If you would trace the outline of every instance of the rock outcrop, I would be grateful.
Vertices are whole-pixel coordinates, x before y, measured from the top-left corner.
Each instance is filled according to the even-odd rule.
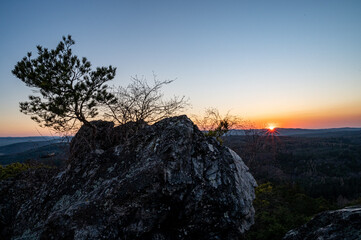
[[[91,129],[83,126],[73,139],[70,148],[71,154],[66,169],[53,173],[32,170],[16,179],[0,182],[0,239],[152,239],[156,240],[177,239],[237,239],[253,224],[254,210],[252,204],[256,182],[239,156],[231,150],[222,146],[214,139],[205,137],[201,131],[185,116],[180,116],[163,120],[151,126],[132,123],[115,128],[111,122],[93,122],[99,130],[92,145]]]
[[[356,206],[354,207],[349,207],[338,210],[332,211],[328,211],[321,213],[317,215],[310,221],[301,227],[294,230],[289,231],[283,239],[284,240],[351,240],[357,240],[361,239],[361,206]]]

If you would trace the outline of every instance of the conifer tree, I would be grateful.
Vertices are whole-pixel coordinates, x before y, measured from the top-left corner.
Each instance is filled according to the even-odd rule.
[[[44,127],[49,127],[60,132],[69,130],[79,123],[89,126],[96,132],[96,127],[90,122],[98,113],[97,106],[104,103],[108,103],[114,100],[114,96],[108,92],[106,82],[113,79],[116,73],[116,68],[111,66],[107,67],[98,67],[94,70],[91,69],[91,63],[84,57],[81,59],[74,55],[71,48],[75,43],[71,36],[62,37],[62,40],[55,49],[49,50],[41,46],[37,46],[38,57],[32,58],[31,52],[16,64],[12,72],[15,76],[23,81],[28,86],[32,88],[37,95],[30,95],[28,102],[20,102],[20,111],[31,116],[32,119]]]

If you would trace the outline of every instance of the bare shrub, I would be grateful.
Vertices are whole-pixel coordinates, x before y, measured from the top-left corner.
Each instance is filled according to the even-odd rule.
[[[137,76],[131,78],[132,82],[126,87],[114,87],[112,92],[116,99],[116,101],[107,103],[107,107],[105,115],[108,118],[119,124],[124,124],[128,122],[144,122],[151,124],[168,117],[174,116],[185,109],[189,105],[184,96],[175,96],[167,100],[164,99],[164,95],[161,90],[162,87],[173,82],[175,80],[167,80],[161,81],[157,79],[156,75],[153,74],[153,83],[150,85],[145,77],[140,78]]]

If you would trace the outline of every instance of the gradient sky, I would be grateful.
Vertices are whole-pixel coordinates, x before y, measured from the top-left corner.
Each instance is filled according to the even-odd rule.
[[[136,0],[122,1],[9,1],[0,2],[0,136],[19,136],[38,135],[37,130],[49,136],[47,131],[41,129],[25,115],[19,112],[18,102],[26,100],[31,91],[26,85],[10,73],[14,66],[29,51],[36,52],[36,44],[53,49],[64,35],[71,34],[76,43],[73,49],[78,56],[86,56],[95,67],[111,65],[118,67],[114,85],[127,85],[131,75],[143,75],[151,79],[153,70],[162,79],[178,79],[164,89],[166,96],[183,95],[188,96],[193,107],[186,112],[194,115],[209,107],[216,107],[223,113],[229,112],[260,124],[274,123],[280,127],[320,128],[343,127],[361,127],[361,1],[342,0],[336,1],[191,1],[140,1]]]

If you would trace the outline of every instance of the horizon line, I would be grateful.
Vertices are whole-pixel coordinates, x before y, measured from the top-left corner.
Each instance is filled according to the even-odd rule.
[[[325,130],[344,129],[348,129],[361,130],[361,126],[359,127],[345,127],[327,128],[287,128],[277,127],[274,129],[284,129],[301,130]],[[48,138],[62,138],[62,136],[40,135],[42,136],[32,135],[26,136],[28,135],[20,136],[10,136],[6,135],[8,136],[0,136],[0,138],[41,138],[41,137]],[[266,128],[252,128],[248,129],[236,128],[235,129],[231,129],[228,131],[237,130],[241,130],[239,131],[248,130],[257,130],[268,129]],[[75,135],[69,135],[65,137],[72,137]]]

